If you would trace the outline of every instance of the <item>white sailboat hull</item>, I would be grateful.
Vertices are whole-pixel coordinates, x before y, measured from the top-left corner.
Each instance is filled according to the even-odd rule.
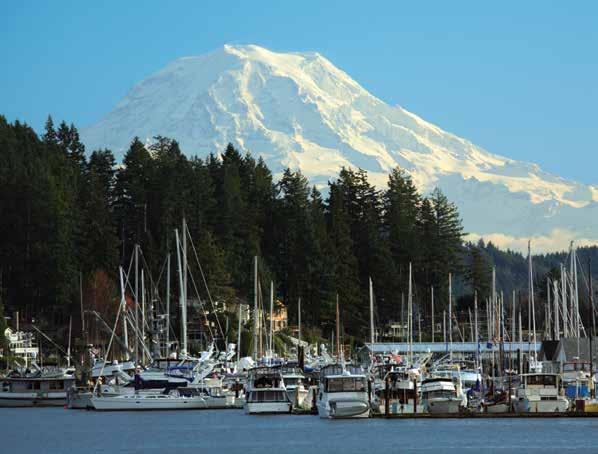
[[[113,397],[95,396],[90,399],[95,409],[101,411],[116,411],[120,410],[124,411],[163,410],[203,409],[209,408],[208,404],[204,398],[200,397],[184,397],[158,396],[154,397],[136,396],[119,396]]]

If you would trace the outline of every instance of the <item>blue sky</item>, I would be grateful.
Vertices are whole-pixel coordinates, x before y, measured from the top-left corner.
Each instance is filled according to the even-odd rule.
[[[508,1],[495,2],[465,1],[410,2],[402,1],[329,1],[271,2],[230,0],[225,2],[189,1],[106,1],[4,2],[0,16],[0,43],[2,55],[0,70],[0,112],[10,120],[23,119],[39,131],[48,113],[84,128],[108,112],[132,85],[177,57],[203,54],[227,43],[258,44],[279,51],[319,51],[374,94],[390,104],[399,104],[449,131],[469,139],[487,150],[521,160],[537,162],[548,171],[583,182],[598,185],[598,2]]]

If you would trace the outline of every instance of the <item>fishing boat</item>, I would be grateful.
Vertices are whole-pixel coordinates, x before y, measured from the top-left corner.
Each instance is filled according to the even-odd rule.
[[[244,406],[246,414],[261,414],[284,413],[290,413],[292,409],[292,403],[289,398],[284,383],[284,381],[279,369],[265,366],[253,368],[249,371],[246,397]]]
[[[459,395],[452,377],[448,376],[437,376],[423,380],[421,387],[422,398],[424,410],[429,413],[436,414],[454,414],[458,413],[463,405],[463,398]]]
[[[568,410],[569,406],[569,402],[567,398],[560,393],[561,380],[558,374],[550,373],[529,373],[521,375],[521,383],[517,388],[513,408],[516,413],[523,413],[534,412],[543,413],[564,412]]]
[[[370,414],[370,408],[367,391],[367,377],[361,367],[340,365],[331,365],[323,368],[320,373],[320,381],[317,402],[318,415],[322,418],[330,418],[334,419],[345,418],[367,418]]]
[[[72,370],[64,370],[60,369],[55,371],[39,371],[33,374],[29,374],[23,375],[16,373],[1,380],[0,397],[0,407],[33,407],[64,406],[67,402],[67,394],[69,389],[75,385],[75,378]]]

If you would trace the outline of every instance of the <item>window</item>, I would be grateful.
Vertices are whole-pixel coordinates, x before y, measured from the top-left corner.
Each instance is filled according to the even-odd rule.
[[[49,389],[52,390],[62,390],[64,386],[64,382],[61,380],[59,381],[51,381],[49,384]]]

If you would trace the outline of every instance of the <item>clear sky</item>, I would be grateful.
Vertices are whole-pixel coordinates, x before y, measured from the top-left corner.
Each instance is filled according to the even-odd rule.
[[[439,126],[468,139],[490,151],[517,159],[536,162],[552,173],[587,183],[598,184],[598,2],[594,1],[401,1],[201,1],[25,1],[3,2],[0,12],[0,112],[11,120],[20,119],[40,130],[48,113],[82,127],[92,124],[109,111],[131,86],[177,57],[203,54],[227,43],[256,44],[280,51],[319,51],[378,97],[391,104],[399,104]]]

